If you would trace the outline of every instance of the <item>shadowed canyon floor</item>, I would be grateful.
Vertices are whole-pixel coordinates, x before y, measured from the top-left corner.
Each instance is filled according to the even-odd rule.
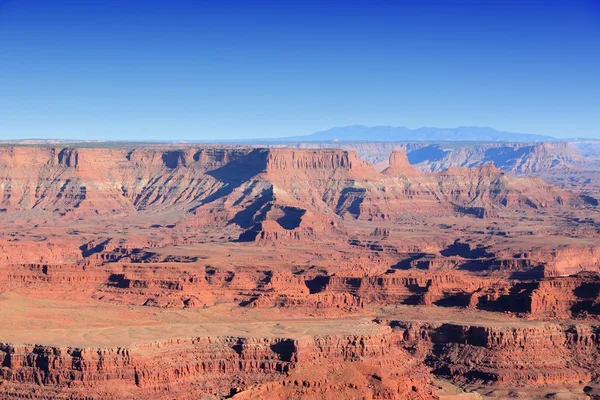
[[[403,151],[391,151],[388,164],[380,172],[350,150],[191,146],[168,147],[61,148],[22,146],[0,147],[0,345],[0,397],[40,399],[196,399],[249,398],[366,399],[589,398],[600,395],[600,211],[596,189],[581,187],[577,178],[560,187],[531,174],[555,168],[557,158],[574,165],[584,163],[582,155],[557,156],[555,145],[536,151],[536,169],[499,169],[491,165],[415,169]],[[567,172],[571,177],[594,175],[593,168]]]

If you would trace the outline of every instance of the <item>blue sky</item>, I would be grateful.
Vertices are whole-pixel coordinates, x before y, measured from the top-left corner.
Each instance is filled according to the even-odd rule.
[[[0,138],[156,139],[211,139],[290,136],[351,124],[453,127],[463,125],[488,126],[507,131],[566,136],[600,137],[600,2],[594,0],[462,1],[227,1],[0,0]]]

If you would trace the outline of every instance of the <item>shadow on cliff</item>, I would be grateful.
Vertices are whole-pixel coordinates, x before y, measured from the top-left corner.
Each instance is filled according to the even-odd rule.
[[[513,285],[506,294],[501,294],[495,298],[490,298],[480,297],[477,308],[486,311],[523,313],[531,311],[531,292],[540,285],[536,282],[524,282]]]
[[[402,260],[391,266],[390,265],[390,269],[409,270],[413,268],[413,262],[416,261],[423,259],[427,257],[427,253],[414,253],[416,254],[412,254],[407,258]],[[425,267],[419,268],[417,265],[417,269],[428,269]]]
[[[360,215],[360,207],[364,200],[364,197],[366,190],[362,188],[344,188],[340,193],[339,199],[334,212],[338,215],[343,215],[344,213],[348,213],[352,215],[354,219],[358,219]]]
[[[600,315],[600,280],[597,276],[594,282],[587,282],[574,289],[574,294],[579,300],[570,309],[574,315],[584,312],[589,314]]]
[[[410,164],[414,165],[423,162],[433,162],[442,160],[449,152],[442,149],[437,145],[431,145],[424,147],[411,151],[406,154]]]
[[[473,248],[467,243],[463,243],[458,240],[457,239],[454,243],[448,246],[444,249],[440,251],[440,254],[445,257],[458,256],[469,259],[474,259],[486,257],[490,257],[494,255],[493,253],[488,253],[485,247],[481,246],[477,246]]]
[[[250,228],[257,223],[260,222],[272,207],[272,203],[274,200],[274,194],[272,187],[261,192],[258,197],[249,205],[241,209],[228,223],[234,223],[244,229]],[[251,193],[252,189],[247,188],[241,198],[232,206],[237,206],[240,202],[240,201]]]
[[[214,170],[205,173],[221,182],[222,186],[216,191],[201,201],[199,205],[193,207],[188,211],[193,212],[200,207],[204,205],[215,201],[221,198],[229,195],[237,188],[252,178],[266,170],[268,153],[261,149],[257,149]]]
[[[167,151],[163,153],[161,157],[164,165],[170,169],[174,169],[180,166],[185,166],[185,153],[179,149],[174,151]]]
[[[513,147],[503,146],[501,147],[486,149],[484,157],[483,163],[493,163],[497,168],[504,169],[509,169],[514,166],[518,159],[534,151],[534,146],[526,146],[516,149]]]

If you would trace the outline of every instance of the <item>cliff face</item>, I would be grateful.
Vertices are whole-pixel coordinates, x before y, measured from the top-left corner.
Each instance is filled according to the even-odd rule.
[[[163,398],[174,395],[182,395],[188,399],[203,393],[228,392],[237,380],[248,379],[257,382],[283,374],[295,360],[294,343],[279,339],[211,338],[202,339],[198,338],[171,341],[138,346],[130,349],[70,349],[35,346],[2,346],[0,354],[4,367],[0,376],[8,386],[14,388],[14,397],[21,389],[25,393],[32,385],[45,387],[44,393],[49,396],[53,393],[70,398],[131,398],[142,396],[149,398]],[[279,355],[274,349],[284,353]]]
[[[288,147],[307,148],[316,148],[320,149],[333,147],[356,152],[360,158],[375,166],[378,170],[383,170],[389,166],[389,157],[394,151],[407,153],[409,162],[420,170],[429,172],[442,171],[452,167],[471,167],[492,164],[504,171],[519,175],[555,173],[574,173],[593,166],[594,162],[589,158],[595,155],[593,151],[584,152],[578,152],[579,148],[584,147],[580,143],[554,142],[530,143],[483,142],[475,143],[462,143],[458,144],[446,142],[433,143],[423,142],[343,142],[339,143],[323,142],[289,144]]]
[[[0,187],[2,191],[1,207],[7,212],[23,210],[40,210],[61,214],[153,212],[172,209],[201,213],[207,205],[217,203],[224,208],[230,203],[263,198],[267,201],[275,199],[283,205],[297,206],[308,201],[314,204],[317,210],[336,209],[336,213],[354,213],[347,208],[358,207],[357,202],[368,194],[372,202],[376,197],[382,204],[391,196],[396,202],[406,198],[426,202],[450,186],[457,186],[459,182],[450,180],[450,176],[459,176],[463,182],[476,188],[482,197],[485,193],[499,191],[498,184],[507,190],[508,177],[501,177],[498,170],[491,173],[489,169],[471,170],[452,170],[440,175],[432,175],[423,180],[420,173],[410,165],[404,153],[393,152],[391,165],[385,172],[392,177],[415,178],[414,182],[385,179],[351,152],[336,150],[246,149],[184,149],[180,150],[122,149],[62,149],[17,147],[0,149]],[[548,186],[538,181],[522,181],[514,190],[529,186],[540,187],[546,198],[531,200],[537,206],[558,201],[559,195],[551,192]],[[357,201],[344,198],[354,191],[358,191]],[[215,206],[210,211],[218,213],[219,207]],[[495,203],[502,205],[503,197]],[[382,192],[383,185],[390,193]],[[491,180],[486,187],[481,184]]]
[[[435,399],[431,371],[460,385],[514,386],[597,384],[598,335],[599,308],[600,222],[597,205],[587,197],[552,186],[537,178],[520,178],[492,165],[451,167],[441,172],[421,172],[409,164],[416,145],[405,145],[405,151],[392,152],[388,168],[379,173],[351,151],[272,148],[198,148],[186,146],[162,148],[51,148],[5,147],[0,149],[0,272],[0,340],[9,341],[0,347],[0,397],[37,399],[144,398],[301,398]],[[33,343],[71,343],[74,336],[82,348],[14,344],[22,338],[34,337]],[[334,329],[339,323],[352,325],[342,333]],[[121,338],[131,338],[124,347],[115,347]],[[265,327],[265,314],[277,320]]]
[[[231,396],[237,399],[282,399],[298,396],[305,398],[424,399],[438,398],[432,393],[431,378],[424,363],[437,374],[456,383],[511,388],[536,385],[565,385],[598,380],[598,361],[596,355],[600,349],[597,327],[585,325],[538,324],[498,326],[471,324],[413,322],[393,320],[377,320],[382,326],[378,333],[371,335],[329,335],[299,338],[260,338],[224,337],[180,339],[116,349],[83,349],[0,345],[2,389],[8,397],[89,399],[102,398],[126,399],[133,398],[165,399],[220,398]]]
[[[600,317],[600,276],[597,274],[583,272],[570,277],[552,278],[541,281],[537,287],[533,290],[530,296],[531,314],[538,318],[568,318],[572,316],[579,316],[583,317],[592,316]]]
[[[211,150],[161,151],[138,149],[133,150],[119,149],[63,149],[18,147],[0,149],[0,179],[2,191],[2,205],[7,211],[38,210],[61,214],[128,213],[172,207],[183,208],[198,196],[206,195],[207,191],[215,190],[216,181],[204,172],[230,162],[248,152],[232,150],[223,151]]]
[[[284,170],[292,169],[293,170],[331,170],[339,168],[350,171],[363,169],[368,170],[367,164],[359,159],[355,153],[351,152],[336,150],[302,150],[280,149],[271,149],[266,151],[268,155],[267,158],[267,171]]]
[[[263,384],[288,392],[310,395],[341,390],[351,396],[364,395],[368,398],[396,398],[405,394],[412,399],[435,399],[428,386],[430,377],[424,368],[414,365],[410,375],[406,364],[414,363],[413,358],[396,345],[394,337],[388,332],[377,336],[324,336],[304,339],[223,337],[183,339],[140,345],[130,348],[108,349],[81,349],[0,345],[0,359],[4,368],[0,371],[4,393],[16,398],[29,393],[33,399],[53,396],[57,398],[84,399],[106,398],[123,399],[144,397],[153,399],[176,398],[184,399],[205,398],[219,398],[241,392],[240,398],[247,398],[244,389],[264,390]],[[362,381],[349,376],[338,382],[331,382],[322,375],[303,375],[303,369],[324,368],[339,364],[351,369],[358,367],[355,374],[365,376]],[[368,371],[376,375],[380,383],[376,388],[371,386],[372,378]],[[393,366],[395,371],[392,375],[381,370]],[[282,398],[265,394],[266,398]]]
[[[531,327],[501,327],[471,326],[447,324],[390,323],[402,332],[408,343],[429,343],[430,363],[436,373],[463,383],[478,384],[490,384],[510,387],[575,383],[597,379],[596,358],[600,345],[597,328],[584,325],[575,325],[541,324]]]
[[[448,200],[458,204],[489,209],[496,205],[500,205],[510,208],[544,208],[560,206],[565,203],[583,203],[583,200],[576,196],[547,184],[538,178],[519,179],[507,175],[492,165],[487,165],[482,167],[470,168],[451,168],[437,175],[439,184],[439,191],[447,196]]]
[[[548,143],[525,144],[521,143],[505,144],[484,144],[467,147],[452,148],[444,149],[442,145],[433,144],[419,149],[415,149],[410,158],[424,170],[439,171],[452,167],[458,167],[479,166],[491,163],[504,171],[520,175],[540,174],[551,172],[577,172],[581,166],[586,164],[586,160],[575,152],[569,143],[563,142],[546,142]]]
[[[362,276],[349,270],[330,273],[323,271],[293,271],[271,267],[256,268],[252,267],[220,268],[209,266],[198,267],[194,262],[185,261],[160,263],[144,262],[108,263],[91,267],[72,265],[41,264],[7,265],[0,268],[0,287],[7,290],[23,287],[32,289],[40,293],[68,293],[74,287],[107,305],[111,303],[153,307],[186,309],[206,307],[219,303],[234,303],[244,307],[261,308],[279,307],[293,311],[298,310],[335,314],[356,312],[375,305],[424,305],[514,313],[528,319],[544,320],[581,319],[596,321],[600,318],[600,285],[597,273],[586,272],[564,277],[543,277],[519,281],[510,281],[497,277],[499,272],[492,270],[486,275],[473,275],[460,269],[459,259],[441,260],[436,262],[446,264],[436,269],[430,265],[424,270],[424,260],[418,260],[415,267],[387,271],[383,273],[372,272]],[[512,271],[525,271],[530,266],[516,265]],[[467,265],[471,267],[475,261],[467,261]]]
[[[586,203],[584,198],[554,187],[537,178],[516,178],[508,175],[491,165],[471,168],[450,168],[440,173],[422,174],[409,164],[404,153],[392,152],[390,166],[382,173],[388,178],[380,180],[381,186],[374,186],[372,178],[369,184],[363,184],[341,192],[337,210],[341,214],[359,219],[374,220],[398,220],[407,215],[447,215],[452,212],[483,218],[496,216],[498,211],[505,209],[540,209],[561,207],[568,204],[583,207]]]

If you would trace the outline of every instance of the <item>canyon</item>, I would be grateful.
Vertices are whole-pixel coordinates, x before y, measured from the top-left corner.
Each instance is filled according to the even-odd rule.
[[[600,200],[597,164],[589,147],[565,143],[471,144],[449,148],[442,143],[320,143],[257,146],[165,144],[127,146],[94,144],[59,147],[21,144],[0,146],[0,318],[0,397],[10,399],[384,399],[597,398],[600,394]]]

